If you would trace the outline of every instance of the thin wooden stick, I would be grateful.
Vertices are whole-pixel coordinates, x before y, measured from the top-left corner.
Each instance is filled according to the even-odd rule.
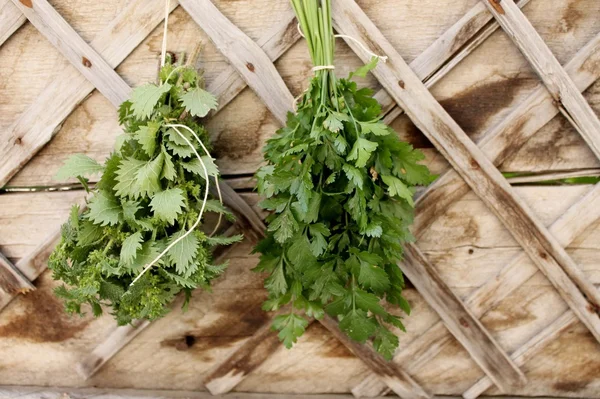
[[[0,0],[0,46],[20,27],[28,20],[19,9],[9,0]]]

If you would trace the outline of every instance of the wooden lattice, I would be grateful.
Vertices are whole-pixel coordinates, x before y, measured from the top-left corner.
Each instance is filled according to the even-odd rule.
[[[600,159],[600,120],[580,93],[600,77],[600,35],[595,36],[563,68],[519,8],[530,1],[482,0],[408,65],[353,0],[333,0],[333,15],[336,31],[355,37],[377,53],[389,56],[388,62],[377,67],[373,73],[383,88],[376,97],[383,105],[388,123],[405,112],[452,166],[418,198],[414,233],[419,238],[430,225],[455,202],[471,189],[502,222],[524,251],[504,266],[498,274],[462,299],[453,292],[416,244],[407,245],[405,260],[400,266],[428,304],[436,311],[441,319],[395,355],[394,362],[385,362],[368,346],[358,345],[340,332],[335,321],[327,317],[318,321],[371,370],[353,389],[355,396],[376,396],[392,391],[402,397],[428,398],[432,396],[410,376],[456,339],[486,375],[464,392],[464,398],[476,398],[494,385],[504,392],[527,382],[521,367],[561,333],[581,321],[600,342],[600,293],[564,249],[600,217],[600,186],[596,186],[549,226],[544,226],[496,168],[555,116],[562,113]],[[52,137],[66,117],[96,88],[116,107],[129,96],[131,88],[114,70],[161,21],[163,0],[133,0],[88,45],[46,0],[0,0],[0,45],[28,19],[76,68],[59,73],[57,78],[10,127],[5,140],[0,145],[0,187],[6,184]],[[512,111],[474,143],[428,91],[500,27],[508,34],[543,81]],[[255,43],[232,23],[208,0],[182,0],[178,1],[230,63],[207,88],[219,97],[219,112],[249,85],[282,125],[294,99],[273,63],[300,39],[291,10]],[[506,351],[478,319],[534,275],[540,269],[570,308],[513,352]],[[279,348],[278,338],[267,322],[248,340],[219,364],[203,382],[212,394],[228,393]],[[4,256],[0,259],[0,310],[16,296],[33,288],[32,282],[46,269],[45,260],[59,236],[58,230],[28,256],[13,265]],[[88,379],[151,323],[143,322],[116,329],[79,364],[79,372]],[[249,220],[239,227],[250,237],[261,238],[265,229],[260,216],[241,196],[224,184],[227,204]],[[346,43],[366,62],[369,57],[353,42]],[[171,11],[179,5],[171,0]],[[536,267],[524,261],[528,256]]]

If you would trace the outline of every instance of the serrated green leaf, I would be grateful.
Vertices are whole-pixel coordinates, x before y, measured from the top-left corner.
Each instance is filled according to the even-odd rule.
[[[414,202],[413,198],[414,192],[408,187],[399,179],[393,176],[387,175],[383,175],[382,178],[383,182],[388,186],[388,191],[391,196],[398,196],[406,200],[411,207],[414,206]]]
[[[343,129],[343,121],[349,121],[348,116],[340,112],[331,112],[323,122],[323,126],[330,131],[336,133]]]
[[[348,162],[349,161],[355,160],[355,166],[359,168],[366,166],[367,163],[371,155],[379,145],[375,142],[370,141],[361,137],[359,137],[354,144],[351,151],[347,158]]]
[[[178,188],[172,188],[174,189],[169,189],[159,192],[153,196],[150,205],[155,217],[159,218],[161,220],[165,221],[171,225],[173,225],[178,214],[182,213],[185,206],[185,201],[184,192]]]
[[[97,224],[102,226],[118,224],[121,213],[121,207],[117,200],[111,195],[105,191],[101,191],[93,196],[88,205],[89,212],[87,214],[88,219]]]
[[[150,240],[143,243],[141,248],[142,249],[138,251],[136,256],[130,265],[128,265],[128,268],[136,273],[136,274],[140,272],[148,265],[153,261],[154,261],[159,254],[159,250],[154,241]]]
[[[166,150],[164,146],[163,146],[161,150],[164,156],[164,166],[162,172],[161,178],[164,178],[170,181],[174,181],[176,179],[177,175],[175,168],[175,166],[171,158],[171,156]]]
[[[146,162],[132,158],[130,159],[125,159],[121,160],[119,167],[116,173],[116,179],[117,183],[114,188],[118,196],[127,196],[135,198],[139,197],[140,193],[138,176],[139,172]]]
[[[105,169],[103,166],[93,159],[83,154],[74,154],[67,159],[63,165],[58,171],[55,176],[55,179],[60,180],[65,180],[69,178],[73,178],[93,175],[101,172]]]
[[[169,250],[168,254],[170,259],[175,265],[177,273],[185,277],[189,277],[192,263],[198,252],[199,242],[195,234],[190,233],[180,240]],[[181,237],[186,234],[186,231],[182,230],[172,236],[169,245],[170,245]]]
[[[186,109],[192,116],[205,117],[211,109],[216,110],[217,108],[217,100],[215,96],[208,92],[198,87],[197,87],[188,91],[180,97],[182,103]]]
[[[285,277],[283,261],[279,260],[276,265],[271,274],[265,281],[265,287],[271,295],[284,295],[288,289],[288,285]]]
[[[99,240],[103,237],[103,229],[99,226],[87,220],[81,222],[81,226],[78,232],[77,240],[78,246],[87,246],[93,244]]]
[[[371,133],[377,136],[384,136],[390,134],[392,130],[388,126],[381,122],[359,122],[363,134]]]
[[[283,343],[286,348],[290,349],[300,336],[304,333],[306,328],[308,325],[308,321],[299,315],[292,313],[293,314],[280,315],[276,317],[273,322],[273,328],[279,331],[278,337]]]
[[[349,164],[344,164],[343,166],[343,170],[347,176],[348,180],[355,184],[358,188],[362,189],[363,188],[364,180],[363,175],[359,169]]]
[[[386,360],[391,361],[399,344],[399,340],[398,337],[386,328],[382,326],[379,326],[374,340],[373,345],[377,352],[381,354]]]
[[[136,139],[142,147],[148,156],[152,157],[155,153],[157,142],[157,135],[160,128],[160,124],[155,122],[148,122],[147,126],[142,126],[138,129],[134,135]]]
[[[138,249],[139,251],[142,247],[142,242],[143,238],[141,232],[135,232],[127,237],[124,241],[121,250],[120,255],[120,259],[121,263],[126,264],[131,264],[136,257]]]
[[[282,243],[288,240],[297,231],[299,227],[298,223],[288,207],[285,211],[280,214],[269,224],[268,231],[273,232],[275,238],[278,242]]]
[[[339,323],[340,329],[346,333],[349,337],[358,342],[363,343],[377,331],[377,326],[373,320],[367,317],[366,312],[359,310],[353,310],[345,316]]]
[[[206,177],[204,168],[198,159],[194,157],[194,159],[188,162],[182,162],[181,164],[186,171],[196,174],[204,179]],[[202,161],[207,172],[209,176],[214,177],[218,176],[219,174],[218,168],[214,162],[213,158],[206,156],[201,156]]]
[[[150,196],[161,190],[160,177],[163,167],[164,155],[161,152],[155,159],[144,164],[139,170],[137,174],[137,185],[138,191],[135,195]]]
[[[131,108],[135,117],[139,119],[147,119],[152,113],[159,100],[162,96],[164,94],[170,90],[172,86],[168,83],[164,83],[163,85],[157,86],[153,84],[148,84],[135,88],[132,93],[130,101],[131,103]]]

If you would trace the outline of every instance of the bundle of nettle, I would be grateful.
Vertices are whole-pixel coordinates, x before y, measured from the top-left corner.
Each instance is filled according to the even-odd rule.
[[[62,239],[50,257],[49,265],[54,277],[66,283],[56,289],[56,294],[65,299],[67,311],[81,313],[83,304],[89,304],[96,316],[102,314],[102,305],[109,306],[119,324],[127,324],[136,319],[155,319],[166,314],[173,299],[183,290],[188,302],[193,288],[209,286],[210,281],[222,273],[226,265],[213,265],[211,251],[214,246],[230,244],[242,238],[216,236],[201,229],[204,212],[217,213],[219,223],[222,215],[232,217],[219,201],[208,197],[210,181],[217,183],[218,171],[207,149],[208,134],[198,120],[217,106],[215,97],[203,89],[203,77],[188,65],[174,65],[169,62],[160,69],[160,85],[147,84],[133,90],[131,98],[120,106],[118,118],[125,132],[117,141],[115,150],[103,165],[84,155],[73,155],[58,172],[57,179],[76,177],[88,188],[86,176],[102,173],[85,210],[81,213],[78,206],[73,207],[69,220],[62,228]]]
[[[425,157],[410,145],[400,141],[396,133],[381,121],[381,108],[369,88],[359,89],[351,76],[363,76],[377,65],[377,57],[346,79],[336,79],[333,63],[335,37],[332,30],[330,4],[328,0],[291,0],[314,65],[314,76],[298,104],[296,113],[289,115],[287,124],[265,147],[266,165],[257,172],[258,190],[265,198],[261,205],[274,213],[268,218],[268,236],[255,249],[262,254],[256,270],[271,273],[264,283],[270,295],[264,305],[264,310],[274,310],[291,303],[291,313],[276,316],[273,326],[286,346],[290,347],[304,331],[308,323],[302,313],[319,319],[325,313],[338,318],[340,328],[356,341],[364,342],[370,339],[378,352],[390,360],[398,344],[398,338],[390,329],[391,325],[404,330],[401,318],[381,305],[382,299],[409,314],[411,308],[402,294],[405,285],[402,272],[397,265],[403,254],[402,244],[413,239],[409,229],[413,219],[413,204],[414,185],[428,185],[434,178],[426,167],[417,163]]]

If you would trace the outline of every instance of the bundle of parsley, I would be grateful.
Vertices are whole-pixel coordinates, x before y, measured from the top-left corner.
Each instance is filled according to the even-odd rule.
[[[56,294],[65,300],[67,310],[73,313],[82,313],[82,304],[90,304],[96,317],[102,313],[102,305],[108,305],[119,324],[127,324],[136,319],[155,319],[166,314],[174,297],[183,290],[188,302],[193,288],[209,286],[210,281],[222,273],[226,265],[214,265],[211,256],[212,246],[230,244],[242,238],[213,236],[198,229],[204,211],[231,217],[218,200],[207,199],[210,180],[216,181],[218,171],[203,142],[208,142],[207,132],[198,120],[216,107],[216,99],[202,88],[204,79],[192,67],[167,63],[160,71],[161,85],[147,84],[133,90],[130,101],[123,102],[119,110],[119,119],[125,133],[117,140],[115,152],[101,165],[84,155],[73,155],[58,172],[57,179],[76,177],[88,188],[86,176],[102,173],[84,212],[75,205],[68,221],[62,228],[62,239],[50,257],[49,264],[53,277],[66,283],[56,289]]]
[[[380,303],[384,300],[409,314],[409,304],[402,295],[404,284],[403,274],[396,264],[403,256],[402,244],[413,239],[409,229],[413,219],[413,204],[414,185],[427,185],[434,179],[426,167],[417,163],[425,157],[410,145],[400,141],[396,133],[381,121],[381,108],[369,88],[358,89],[356,83],[350,80],[353,75],[362,77],[377,64],[377,57],[346,79],[336,79],[333,66],[334,41],[329,0],[291,0],[313,60],[315,75],[298,105],[297,113],[289,115],[287,124],[264,148],[267,165],[257,171],[258,190],[266,199],[260,204],[274,213],[268,218],[268,236],[255,249],[262,255],[256,270],[271,273],[264,283],[270,295],[264,305],[264,310],[275,310],[286,304],[291,304],[291,313],[277,316],[272,327],[280,331],[279,337],[289,349],[303,333],[308,322],[302,314],[319,318],[326,312],[339,320],[340,328],[358,342],[372,340],[374,347],[389,360],[398,346],[398,338],[390,329],[391,325],[404,330],[400,316],[390,312]]]

